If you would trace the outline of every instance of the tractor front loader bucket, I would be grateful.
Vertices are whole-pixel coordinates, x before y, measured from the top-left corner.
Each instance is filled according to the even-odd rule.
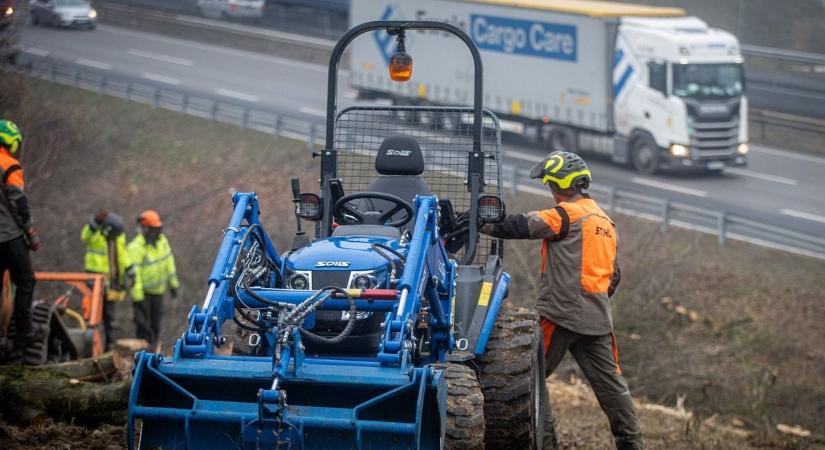
[[[447,396],[444,372],[430,367],[410,368],[406,371],[390,370],[373,361],[353,359],[306,359],[298,376],[283,379],[277,390],[272,390],[272,359],[262,357],[228,357],[212,356],[202,359],[172,359],[141,352],[137,357],[129,409],[129,436],[136,436],[138,448],[164,448],[215,449],[238,448],[347,449],[438,448],[442,439]]]

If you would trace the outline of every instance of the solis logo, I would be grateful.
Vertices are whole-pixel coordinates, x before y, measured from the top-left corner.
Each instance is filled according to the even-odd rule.
[[[323,268],[332,267],[343,267],[345,268],[350,266],[350,263],[346,261],[319,261],[315,263],[315,267]]]
[[[386,152],[386,156],[400,156],[405,157],[410,156],[411,152],[410,150],[402,150],[388,149]]]

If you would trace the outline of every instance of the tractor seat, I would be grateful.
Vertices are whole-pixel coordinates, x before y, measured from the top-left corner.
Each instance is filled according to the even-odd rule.
[[[395,135],[385,138],[382,142],[375,160],[375,168],[379,176],[368,185],[365,191],[386,193],[398,197],[414,206],[413,202],[416,195],[432,195],[430,188],[421,176],[425,168],[422,151],[417,141],[411,137],[402,135]],[[367,200],[371,210],[379,211],[388,209],[393,206],[388,202],[380,200]],[[405,213],[400,212],[390,220],[395,220]],[[408,224],[406,228],[411,229],[413,224]]]

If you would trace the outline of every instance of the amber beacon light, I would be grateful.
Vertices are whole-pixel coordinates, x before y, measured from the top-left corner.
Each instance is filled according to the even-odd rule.
[[[397,41],[398,43],[396,51],[391,57],[389,63],[389,70],[391,79],[398,82],[405,82],[409,80],[412,74],[412,69],[413,61],[411,56],[406,53],[405,44],[405,35],[403,29],[398,30],[387,30],[392,34],[397,34]]]

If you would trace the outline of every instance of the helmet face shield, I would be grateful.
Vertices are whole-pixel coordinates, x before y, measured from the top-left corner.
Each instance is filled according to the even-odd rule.
[[[543,176],[544,167],[545,163],[546,160],[542,160],[542,161],[534,165],[531,170],[529,176],[532,179],[541,179]]]

